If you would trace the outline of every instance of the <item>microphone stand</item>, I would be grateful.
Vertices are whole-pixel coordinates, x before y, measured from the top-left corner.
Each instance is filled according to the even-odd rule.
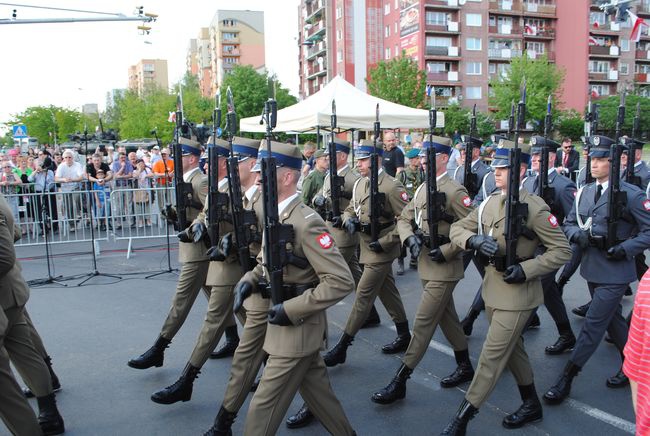
[[[78,276],[78,278],[87,277],[86,279],[77,284],[77,286],[81,286],[93,278],[99,276],[110,277],[122,280],[122,276],[113,275],[99,272],[97,265],[97,260],[95,248],[95,238],[93,212],[93,203],[91,194],[92,186],[89,179],[87,181],[87,188],[88,210],[90,223],[90,227],[92,250],[92,264],[93,268],[92,272]],[[87,127],[84,131],[85,154],[87,159],[88,146]],[[105,207],[108,206],[106,198],[105,199]]]

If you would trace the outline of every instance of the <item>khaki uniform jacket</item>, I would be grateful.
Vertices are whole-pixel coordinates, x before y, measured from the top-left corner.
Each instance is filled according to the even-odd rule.
[[[264,346],[264,350],[271,355],[286,357],[303,357],[311,355],[324,347],[327,336],[327,322],[325,310],[344,298],[354,287],[354,282],[348,267],[326,228],[322,218],[312,209],[303,204],[300,197],[296,197],[285,209],[279,218],[282,223],[293,225],[295,236],[293,247],[293,254],[307,259],[309,267],[302,269],[290,264],[284,267],[283,278],[285,284],[301,284],[318,283],[315,287],[307,290],[300,295],[284,302],[284,309],[293,325],[289,326],[268,325]],[[258,265],[250,272],[244,278],[257,284],[264,275],[264,247],[258,257]]]
[[[535,234],[532,240],[522,236],[517,239],[517,256],[526,259],[520,263],[526,276],[526,282],[518,284],[508,284],[503,281],[503,273],[498,271],[492,266],[486,267],[482,295],[487,306],[503,310],[530,310],[543,303],[543,292],[540,277],[558,269],[571,258],[571,248],[556,218],[551,214],[547,205],[541,198],[528,193],[525,189],[520,189],[520,200],[528,205],[528,217],[525,226]],[[488,197],[482,206],[451,226],[450,235],[452,242],[464,248],[469,238],[479,233],[492,236],[497,240],[499,247],[497,256],[505,256],[505,241],[503,233],[505,228],[505,205],[507,196],[497,193]],[[548,250],[534,258],[535,251],[539,245],[545,246]],[[479,211],[482,215],[479,224]]]
[[[372,252],[369,248],[372,236],[361,232],[360,264],[391,262],[399,256],[401,250],[399,236],[394,232],[395,224],[380,231],[378,240],[383,249],[381,253]],[[399,216],[404,208],[408,203],[408,195],[403,185],[396,179],[388,175],[385,171],[381,171],[379,175],[378,186],[380,192],[385,194],[386,200],[383,209],[383,213],[379,220],[380,224],[395,222],[395,218]],[[370,202],[370,178],[362,177],[354,184],[352,199],[343,216],[344,221],[357,216],[362,224],[369,224],[371,207]]]
[[[22,276],[20,264],[17,262],[14,244],[15,238],[15,224],[11,209],[4,196],[0,194],[0,306],[4,311],[16,307],[22,307],[27,303],[30,292],[29,288]]]
[[[423,245],[418,264],[418,272],[422,280],[457,281],[464,277],[464,273],[462,253],[465,249],[451,242],[439,246],[447,262],[440,263],[433,261],[427,254],[429,249]],[[427,195],[426,182],[416,190],[413,200],[403,209],[397,223],[397,230],[402,243],[410,236],[414,234],[412,223],[423,232],[425,238],[429,237],[429,225],[427,217]],[[464,218],[472,211],[471,201],[466,188],[445,174],[437,182],[438,191],[444,193],[446,197],[444,211],[453,217],[454,222]],[[451,224],[442,219],[438,224],[438,233],[448,237]]]
[[[200,171],[195,171],[191,176],[189,181],[192,185],[193,191],[193,199],[201,204],[201,209],[197,209],[193,207],[187,207],[187,222],[193,222],[198,216],[205,204],[208,191],[208,181],[207,176]],[[192,262],[207,261],[206,251],[208,250],[203,242],[195,243],[187,243],[179,242],[179,262],[183,263],[188,262]]]
[[[359,236],[356,232],[354,235],[350,235],[347,231],[334,227],[331,222],[327,221],[326,224],[328,229],[332,235],[338,247],[343,248],[359,245]],[[350,168],[348,166],[339,176],[344,177],[344,184],[340,191],[350,194],[351,196],[355,182],[359,179],[359,175]],[[328,209],[330,203],[331,187],[329,173],[329,171],[324,180],[323,195],[328,201]],[[341,196],[339,201],[340,205],[340,211],[343,213],[350,204],[350,199]]]

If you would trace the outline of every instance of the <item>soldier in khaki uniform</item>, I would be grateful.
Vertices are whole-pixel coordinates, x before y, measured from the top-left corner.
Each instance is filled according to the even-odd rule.
[[[40,429],[34,427],[33,412],[27,413],[22,393],[15,391],[15,380],[7,385],[3,383],[0,389],[0,410],[4,420],[20,434],[32,435],[42,433],[48,435],[60,434],[65,431],[64,422],[57,408],[49,371],[43,359],[31,342],[31,331],[25,318],[24,307],[29,297],[30,290],[22,276],[21,268],[17,261],[14,245],[16,228],[11,210],[4,196],[0,195],[0,307],[3,313],[0,320],[0,345],[0,380],[7,380],[12,377],[7,360],[7,355],[37,399],[39,408],[38,422]]]
[[[397,227],[401,241],[409,248],[413,258],[419,258],[418,272],[423,284],[424,290],[415,318],[412,338],[401,365],[389,385],[373,394],[372,401],[382,404],[388,404],[405,397],[407,380],[426,352],[430,341],[438,324],[453,348],[458,366],[454,373],[442,379],[440,383],[443,388],[450,388],[472,379],[474,372],[469,357],[467,341],[461,327],[455,307],[452,294],[458,282],[464,275],[462,248],[449,241],[450,221],[454,222],[465,217],[472,211],[471,200],[466,189],[448,176],[447,167],[452,143],[449,138],[432,136],[429,141],[423,143],[424,147],[420,154],[423,167],[427,166],[427,149],[433,147],[436,151],[436,174],[437,192],[443,193],[445,197],[442,207],[446,218],[438,222],[438,248],[431,248],[427,215],[428,207],[434,207],[427,204],[427,185],[426,181],[416,190],[414,197],[404,209],[398,220]],[[425,253],[420,253],[423,242],[428,247]],[[413,223],[421,234],[416,236]]]
[[[209,261],[206,253],[207,248],[204,241],[194,242],[187,238],[186,232],[182,231],[179,235],[179,261],[182,265],[176,290],[172,301],[172,305],[164,323],[158,338],[152,347],[140,356],[130,360],[128,366],[138,369],[144,369],[163,366],[164,351],[183,324],[201,288],[209,300],[211,290],[205,285],[209,265]],[[204,208],[208,187],[207,176],[202,173],[199,168],[199,161],[201,153],[201,144],[195,140],[181,137],[180,142],[182,150],[183,178],[186,183],[191,183],[193,192],[192,205],[186,209],[187,215],[187,222],[192,222]]]
[[[264,349],[269,356],[260,384],[250,404],[244,431],[245,435],[275,435],[288,406],[299,389],[310,408],[329,432],[336,435],[350,435],[354,434],[341,405],[332,391],[323,360],[319,353],[326,337],[327,323],[325,310],[345,297],[352,289],[353,279],[325,224],[316,212],[302,203],[296,191],[296,187],[302,162],[300,151],[296,146],[280,143],[272,143],[273,156],[280,166],[277,170],[277,198],[280,223],[293,225],[294,235],[292,247],[292,255],[307,261],[307,267],[301,268],[290,263],[283,267],[283,279],[286,293],[294,296],[270,307]],[[258,265],[250,272],[245,275],[237,286],[237,292],[245,295],[255,290],[265,292],[259,283],[268,274],[263,266],[266,262],[263,246],[262,253],[258,258]]]
[[[372,241],[370,233],[370,180],[371,156],[376,156],[380,167],[382,148],[375,148],[371,141],[362,141],[356,152],[357,162],[362,178],[355,183],[351,201],[343,215],[343,226],[349,234],[361,230],[361,252],[360,263],[364,264],[364,270],[357,288],[356,298],[341,339],[324,357],[327,366],[334,366],[345,362],[347,349],[369,314],[373,303],[378,293],[382,294],[382,301],[395,323],[398,336],[393,342],[382,347],[383,352],[389,354],[400,352],[406,349],[411,338],[407,319],[401,298],[395,284],[392,271],[392,262],[399,256],[400,250],[399,236],[394,231],[396,218],[408,202],[408,196],[402,184],[381,169],[378,173],[378,191],[385,194],[385,202],[382,209],[383,213],[379,218],[379,236],[377,241]]]
[[[503,425],[508,428],[515,428],[542,418],[542,408],[534,387],[532,369],[526,353],[521,335],[535,308],[544,302],[541,277],[563,265],[571,256],[571,250],[558,222],[542,199],[529,193],[524,188],[519,191],[520,201],[527,204],[528,212],[525,221],[525,232],[517,240],[516,252],[519,264],[505,266],[505,239],[506,209],[509,171],[513,169],[509,160],[509,149],[514,148],[514,142],[501,139],[492,165],[495,169],[495,182],[500,191],[487,198],[479,208],[451,226],[450,237],[452,242],[461,247],[477,250],[486,265],[482,291],[489,327],[473,380],[455,417],[441,433],[447,435],[464,435],[468,421],[473,417],[492,391],[503,370],[508,367],[518,384],[523,404],[517,411],[504,418]],[[530,160],[530,145],[521,144],[520,175],[524,175]],[[543,245],[548,249],[545,253],[535,256],[538,245]]]
[[[243,274],[235,247],[232,219],[225,216],[218,225],[220,239],[215,247],[209,250],[210,262],[205,285],[212,287],[208,305],[208,310],[191,356],[180,378],[173,384],[153,394],[151,398],[155,403],[170,404],[180,401],[187,401],[191,399],[193,383],[226,328],[234,329],[236,334],[237,328],[233,315],[233,289]],[[242,165],[240,175],[241,188],[244,192],[255,183],[254,175],[250,172],[257,156],[257,146],[260,142],[243,138],[233,138],[233,150],[237,157],[247,161],[249,165]],[[219,178],[217,184],[219,192],[229,195],[229,183],[226,160],[230,154],[230,143],[217,138],[214,142],[218,156],[217,169]],[[207,200],[203,211],[185,231],[187,239],[196,241],[209,240],[207,226],[211,224],[206,221],[210,204]],[[231,210],[229,201],[224,211],[228,214]],[[212,145],[212,138],[208,141]],[[236,342],[240,342],[237,335]]]

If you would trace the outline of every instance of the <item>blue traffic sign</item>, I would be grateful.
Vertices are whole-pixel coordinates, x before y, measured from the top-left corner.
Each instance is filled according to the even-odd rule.
[[[26,125],[14,125],[13,128],[13,138],[19,139],[22,138],[26,138],[28,137]]]

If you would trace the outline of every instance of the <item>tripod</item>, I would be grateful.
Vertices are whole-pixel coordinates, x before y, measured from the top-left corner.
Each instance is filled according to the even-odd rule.
[[[122,279],[122,276],[113,275],[99,272],[97,266],[97,262],[95,246],[95,235],[94,226],[93,207],[93,203],[91,195],[92,191],[92,185],[90,185],[90,174],[88,174],[87,188],[91,188],[86,190],[87,195],[87,199],[90,227],[92,250],[91,248],[92,256],[92,264],[93,268],[92,272],[79,276],[82,277],[86,276],[86,279],[77,284],[77,286],[81,286],[93,278],[99,276],[109,277],[118,279]],[[87,128],[84,128],[85,153],[87,157],[88,147]],[[110,205],[105,199],[105,206],[109,212]],[[92,163],[88,165],[93,165]]]
[[[147,279],[170,273],[177,275],[179,269],[172,268],[171,263],[171,257],[170,250],[171,252],[170,241],[169,224],[165,219],[165,228],[167,255],[167,269],[152,274],[145,277]],[[169,183],[169,171],[166,162],[163,157],[164,170],[165,174],[165,187],[167,187],[167,183]],[[158,144],[159,142],[158,135],[154,132]],[[167,190],[164,191],[165,197],[165,203]]]
[[[49,231],[48,226],[49,217],[48,210],[51,205],[51,200],[47,183],[47,172],[50,169],[45,169],[46,173],[43,183],[43,189],[40,196],[40,201],[42,228],[45,244],[47,271],[47,278],[31,280],[27,283],[31,287],[35,287],[53,284],[63,287],[69,286],[62,281],[77,278],[75,277],[71,277],[65,278],[61,275],[55,277],[52,275],[52,271],[50,253],[50,244],[48,235]],[[47,201],[47,207],[45,201]]]

